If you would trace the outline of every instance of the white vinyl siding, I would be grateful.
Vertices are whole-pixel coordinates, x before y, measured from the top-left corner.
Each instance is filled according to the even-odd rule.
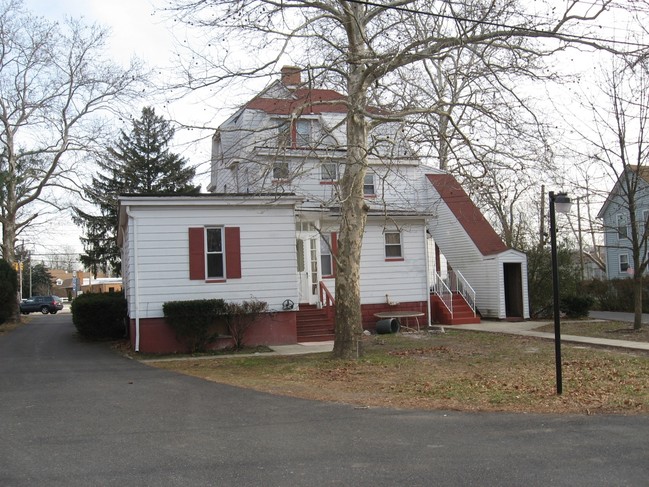
[[[162,305],[167,301],[219,298],[234,302],[239,302],[253,298],[266,301],[271,309],[281,310],[282,302],[287,298],[297,302],[295,240],[295,226],[293,208],[288,206],[276,206],[257,207],[243,204],[238,206],[198,206],[176,207],[172,206],[140,207],[132,206],[131,211],[136,217],[135,223],[130,219],[124,250],[124,275],[128,277],[129,307],[134,306],[134,277],[137,270],[139,292],[140,318],[162,317]],[[188,228],[206,226],[211,224],[240,227],[242,278],[219,284],[210,284],[200,280],[189,280],[189,249]],[[135,270],[133,235],[137,224],[137,248],[138,264]]]

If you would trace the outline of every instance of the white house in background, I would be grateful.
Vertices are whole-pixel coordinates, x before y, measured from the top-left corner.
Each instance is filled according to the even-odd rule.
[[[238,302],[253,298],[267,302],[272,312],[249,332],[246,342],[272,344],[333,339],[337,240],[340,216],[337,185],[345,160],[345,97],[335,91],[303,87],[299,68],[285,67],[277,80],[226,120],[213,136],[210,194],[193,196],[121,196],[118,240],[122,249],[124,284],[129,307],[132,341],[140,351],[173,351],[181,348],[162,317],[163,302],[217,297]],[[455,205],[443,188],[455,180],[442,172],[422,165],[406,141],[398,124],[385,124],[370,134],[369,170],[363,184],[369,214],[362,244],[361,287],[363,327],[373,330],[377,320],[374,313],[400,311],[424,314],[426,320],[451,323],[478,319],[472,309],[468,318],[460,318],[462,308],[478,303],[478,312],[494,318],[528,317],[525,255],[506,249],[483,217],[476,232],[476,223],[451,214]],[[466,299],[452,299],[447,284],[458,284]],[[480,254],[487,233],[497,251]],[[457,274],[442,270],[440,252],[440,248]],[[479,214],[464,192],[455,194],[474,212]],[[477,280],[472,290],[469,275]]]

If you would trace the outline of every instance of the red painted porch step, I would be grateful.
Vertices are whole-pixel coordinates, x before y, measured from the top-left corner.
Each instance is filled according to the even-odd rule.
[[[315,306],[301,304],[296,318],[297,326],[297,342],[313,342],[334,340],[335,335],[333,319],[330,318],[327,310],[323,309],[319,309]]]
[[[434,315],[436,320],[443,324],[448,325],[473,324],[480,323],[480,317],[474,314],[470,307],[461,294],[455,292],[453,295],[453,316],[452,316],[439,297],[435,295],[431,296],[432,303],[436,312]]]

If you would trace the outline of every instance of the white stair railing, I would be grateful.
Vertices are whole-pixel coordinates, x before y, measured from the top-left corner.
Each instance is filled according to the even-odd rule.
[[[452,291],[447,285],[439,274],[435,273],[433,285],[431,291],[437,295],[443,303],[453,317],[453,308]]]
[[[476,295],[475,291],[464,277],[459,271],[455,270],[454,271],[450,271],[449,275],[452,283],[454,283],[452,290],[456,291],[463,296],[465,300],[470,307],[473,312],[474,318],[476,315]]]

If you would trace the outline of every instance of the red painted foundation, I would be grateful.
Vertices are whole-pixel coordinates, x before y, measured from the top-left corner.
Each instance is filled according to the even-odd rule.
[[[296,343],[297,332],[296,327],[296,313],[292,312],[269,313],[255,323],[246,331],[245,342],[246,346],[291,344]],[[164,354],[173,353],[188,353],[187,347],[177,340],[173,331],[163,318],[140,319],[139,328],[139,352]],[[210,348],[216,350],[232,346],[232,339],[228,337],[218,338]],[[136,348],[136,325],[135,320],[131,318],[129,334],[131,343],[134,349]]]

